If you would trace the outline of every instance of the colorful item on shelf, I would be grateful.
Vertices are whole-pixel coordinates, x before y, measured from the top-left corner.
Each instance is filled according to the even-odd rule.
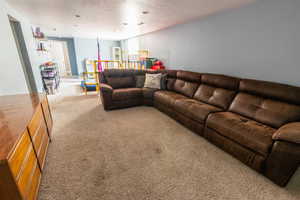
[[[44,39],[45,37],[44,33],[42,31],[41,33],[40,27],[33,28],[32,26],[32,33],[34,37],[35,38],[40,39]]]
[[[56,64],[52,62],[47,62],[40,66],[41,75],[44,88],[47,94],[54,94],[56,89],[58,89],[60,82],[59,70],[58,69],[57,64]]]
[[[93,64],[93,69],[90,69],[86,66],[84,70],[84,72],[82,72],[82,78],[83,78],[81,82],[81,86],[85,94],[87,95],[87,92],[90,91],[98,91],[99,85],[97,79],[98,81],[98,70],[99,65],[97,66],[96,62],[92,62]],[[91,62],[89,60],[85,60],[86,65],[87,64]],[[100,70],[102,70],[102,66],[101,66]]]
[[[84,88],[85,92],[92,91],[96,91],[97,86],[95,82],[90,82],[82,80],[81,83],[81,87]]]
[[[165,69],[165,67],[162,62],[162,61],[157,60],[151,68],[151,69],[156,70]]]
[[[47,62],[43,65],[47,66],[51,66],[56,64],[51,61],[48,62]]]

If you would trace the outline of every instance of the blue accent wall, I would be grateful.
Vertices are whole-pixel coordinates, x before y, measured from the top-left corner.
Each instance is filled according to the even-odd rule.
[[[93,60],[97,60],[98,58],[98,54],[97,39],[81,38],[74,38],[75,48],[77,58],[78,68],[78,72],[82,74],[85,65],[84,63],[85,59]],[[100,40],[100,51],[101,59],[106,60],[111,60],[113,59],[112,50],[113,47],[120,47],[120,41],[108,40]]]
[[[64,41],[68,42],[67,43],[68,50],[69,56],[71,67],[72,76],[73,75],[79,75],[78,68],[76,53],[75,48],[74,42],[74,38],[69,38],[63,37],[65,38],[55,37],[48,37],[49,40]]]

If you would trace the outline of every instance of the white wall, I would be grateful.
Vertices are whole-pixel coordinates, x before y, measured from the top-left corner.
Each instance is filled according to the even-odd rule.
[[[49,56],[39,54],[36,50],[36,42],[32,35],[31,29],[31,25],[22,15],[11,8],[2,0],[0,0],[0,31],[1,49],[0,62],[1,65],[0,70],[0,95],[16,94],[21,93],[28,93],[28,91],[24,74],[19,57],[15,42],[8,18],[8,15],[12,16],[20,22],[22,29],[28,53],[37,87],[40,93],[42,90],[42,81],[40,75],[39,65],[47,61]]]
[[[182,69],[201,72],[221,73],[241,77],[280,82],[300,86],[300,0],[258,0],[257,2],[238,9],[234,9],[201,19],[138,37],[141,49],[149,49],[151,56],[161,58],[169,68]],[[126,40],[120,43],[126,48]]]
[[[66,42],[58,41],[51,41],[51,49],[50,47],[49,51],[52,57],[52,61],[58,63],[59,72],[60,76],[67,76],[66,62],[65,59],[64,45],[66,45]]]
[[[84,59],[88,59],[97,60],[98,58],[98,53],[97,55],[98,50],[97,45],[97,39],[76,38],[74,38],[75,48],[79,74],[83,72],[83,66]],[[109,60],[113,59],[112,56],[112,47],[117,47],[121,46],[119,41],[105,40],[100,40],[100,51],[101,59],[105,60]]]
[[[28,92],[27,85],[26,87],[26,82],[21,63],[19,59],[18,51],[16,46],[11,28],[8,19],[7,12],[6,12],[3,0],[0,0],[0,42],[1,46],[0,61],[0,95],[6,95],[20,93],[24,93]]]

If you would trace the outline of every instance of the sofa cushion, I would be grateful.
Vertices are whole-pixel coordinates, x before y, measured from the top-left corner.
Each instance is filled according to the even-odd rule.
[[[280,101],[286,102],[292,104],[300,105],[300,87],[298,87],[282,84],[256,80],[246,79],[244,79],[240,81],[240,85],[239,90],[243,92],[263,97]]]
[[[250,119],[231,112],[220,112],[218,113],[214,113],[210,115],[207,120],[207,127],[208,127],[216,131],[220,134],[238,143],[243,146],[263,155],[267,156],[273,144],[272,135],[277,130],[262,124]]]
[[[246,117],[250,118],[267,125],[277,128],[281,127],[281,126],[290,122],[299,121],[300,119],[300,106],[290,104],[283,102],[265,98],[244,93],[239,93],[235,98],[230,107],[229,110],[233,112],[238,113]]]
[[[138,98],[142,98],[143,93],[141,88],[123,88],[121,89],[117,89],[113,90],[112,99],[114,101],[121,101],[125,100]]]
[[[198,83],[196,83],[185,81],[180,79],[176,79],[175,83],[174,84],[174,91],[184,95],[188,97],[192,98],[198,87]]]
[[[134,80],[133,76],[126,76],[124,77],[106,77],[107,83],[108,85],[113,86],[111,87],[115,89],[122,88],[126,88],[135,87],[136,83],[135,85],[135,78]]]
[[[265,160],[266,160],[266,156],[260,154],[232,140],[228,139],[228,137],[226,137],[220,134],[216,131],[212,129],[206,127],[204,133],[204,137],[212,143],[216,145],[222,149],[246,164],[252,168],[260,172],[263,172]]]
[[[167,89],[168,89],[192,98],[198,87],[200,83],[201,79],[201,75],[200,73],[185,71],[177,71],[176,76],[177,77],[171,77],[168,73]]]
[[[172,78],[168,77],[167,80],[167,85],[166,89],[172,91],[174,91],[174,87],[176,79],[174,78]]]
[[[222,88],[235,91],[239,88],[240,79],[237,78],[224,75],[212,74],[203,74],[201,77],[201,83],[219,88]]]
[[[154,95],[154,92],[158,91],[158,89],[148,88],[142,88],[143,96],[145,98],[149,99],[153,99]]]
[[[154,93],[154,101],[157,101],[155,102],[160,103],[166,106],[170,106],[175,103],[175,100],[182,99],[189,99],[189,98],[183,95],[179,94],[175,92],[169,91],[161,90]]]
[[[145,80],[144,87],[148,88],[161,89],[161,83],[162,75],[161,73],[155,74],[146,73],[145,76]]]
[[[201,74],[196,72],[184,71],[177,71],[176,78],[182,80],[195,83],[200,83],[201,79]]]
[[[211,105],[204,103],[198,101],[193,99],[177,99],[172,106],[173,109],[178,112],[184,115],[189,118],[199,122],[203,124],[209,114],[215,112],[222,111],[221,109]]]
[[[139,88],[143,88],[144,87],[145,79],[145,75],[136,75],[135,77],[136,83],[136,87]]]
[[[223,109],[227,109],[235,95],[235,91],[227,90],[228,89],[218,88],[216,87],[203,84],[201,84],[197,90],[193,98],[204,102],[209,104],[217,106]]]

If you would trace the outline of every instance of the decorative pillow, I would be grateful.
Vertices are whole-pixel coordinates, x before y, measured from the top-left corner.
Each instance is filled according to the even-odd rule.
[[[128,88],[135,87],[135,82],[133,77],[131,76],[127,76],[129,77],[107,77],[106,79],[109,85],[113,87],[112,88],[116,89],[121,88]]]
[[[145,80],[144,87],[148,88],[161,89],[161,84],[162,74],[160,73],[156,74],[152,74],[146,73],[145,76]]]
[[[143,88],[144,86],[145,80],[145,76],[143,75],[137,75],[136,77],[135,75],[136,81],[136,87],[139,88]]]

